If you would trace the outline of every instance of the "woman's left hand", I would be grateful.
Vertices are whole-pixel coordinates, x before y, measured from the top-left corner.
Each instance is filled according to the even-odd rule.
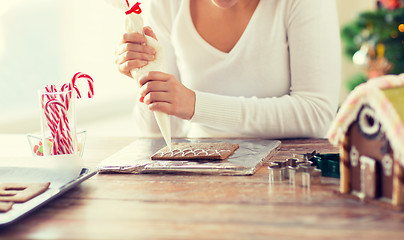
[[[194,114],[195,108],[195,92],[186,87],[173,75],[161,72],[152,71],[147,75],[139,80],[140,87],[140,97],[139,101],[145,103],[151,111],[160,111],[183,119],[190,120]]]

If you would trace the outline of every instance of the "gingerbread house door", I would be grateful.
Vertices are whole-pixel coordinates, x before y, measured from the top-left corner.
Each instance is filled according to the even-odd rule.
[[[393,170],[394,162],[392,156],[392,155],[387,154],[382,158],[381,163],[382,168],[380,181],[381,193],[381,197],[387,198],[388,199],[392,199],[393,191],[393,175],[394,171]]]
[[[366,198],[376,198],[377,196],[377,179],[376,162],[375,160],[366,156],[362,156],[360,157],[361,183],[361,188],[362,196]]]

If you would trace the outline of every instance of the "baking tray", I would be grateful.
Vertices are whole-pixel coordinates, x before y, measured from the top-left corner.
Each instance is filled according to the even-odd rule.
[[[12,209],[4,213],[0,213],[0,228],[1,228],[15,222],[25,216],[56,198],[62,195],[71,189],[77,186],[84,181],[98,173],[87,168],[82,168],[81,172],[76,178],[51,169],[24,167],[0,167],[0,182],[28,182],[32,183],[39,182],[51,182],[51,184],[47,190],[43,193],[24,203],[14,203]]]
[[[97,167],[100,173],[173,173],[196,174],[219,175],[229,175],[233,176],[240,175],[251,175],[255,173],[257,169],[261,166],[263,162],[269,160],[279,149],[281,142],[278,140],[252,139],[173,139],[174,142],[226,142],[239,144],[239,148],[227,159],[222,161],[167,161],[151,160],[150,156],[166,145],[163,139],[138,139],[133,142],[115,154],[101,162]]]

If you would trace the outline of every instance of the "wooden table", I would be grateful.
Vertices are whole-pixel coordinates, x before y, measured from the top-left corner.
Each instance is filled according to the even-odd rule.
[[[322,185],[313,186],[309,189],[298,187],[294,189],[288,184],[269,184],[267,163],[252,176],[225,176],[167,175],[98,174],[59,198],[12,225],[0,231],[0,239],[303,239],[404,239],[404,214],[345,198],[335,194],[339,184],[338,179],[322,178]],[[95,167],[98,163],[135,139],[126,137],[94,137],[88,136],[84,157],[86,167]],[[316,150],[321,153],[338,152],[324,138],[314,140],[282,140],[281,150],[272,159],[280,160],[290,157],[292,153],[304,153]],[[29,153],[25,137],[21,135],[0,135],[1,150],[8,149],[22,155]]]

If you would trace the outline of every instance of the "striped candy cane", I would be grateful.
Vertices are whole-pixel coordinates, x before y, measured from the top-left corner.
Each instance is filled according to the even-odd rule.
[[[78,99],[81,98],[81,95],[79,90],[76,85],[76,81],[81,78],[87,80],[89,88],[88,94],[88,98],[92,98],[94,95],[93,79],[88,75],[84,73],[79,72],[75,74],[72,79],[71,84],[69,88],[72,89],[72,88],[75,89],[76,93],[77,93],[77,97]]]
[[[65,106],[59,101],[56,99],[52,98],[46,102],[44,106],[44,111],[46,116],[47,116],[51,115],[52,117],[50,120],[48,117],[48,124],[52,125],[51,132],[52,136],[54,140],[54,141],[51,152],[54,156],[55,155],[59,153],[59,145],[61,136],[60,135],[61,127],[62,129],[60,118],[56,118],[55,113],[57,110],[58,105],[62,111],[65,110]]]

